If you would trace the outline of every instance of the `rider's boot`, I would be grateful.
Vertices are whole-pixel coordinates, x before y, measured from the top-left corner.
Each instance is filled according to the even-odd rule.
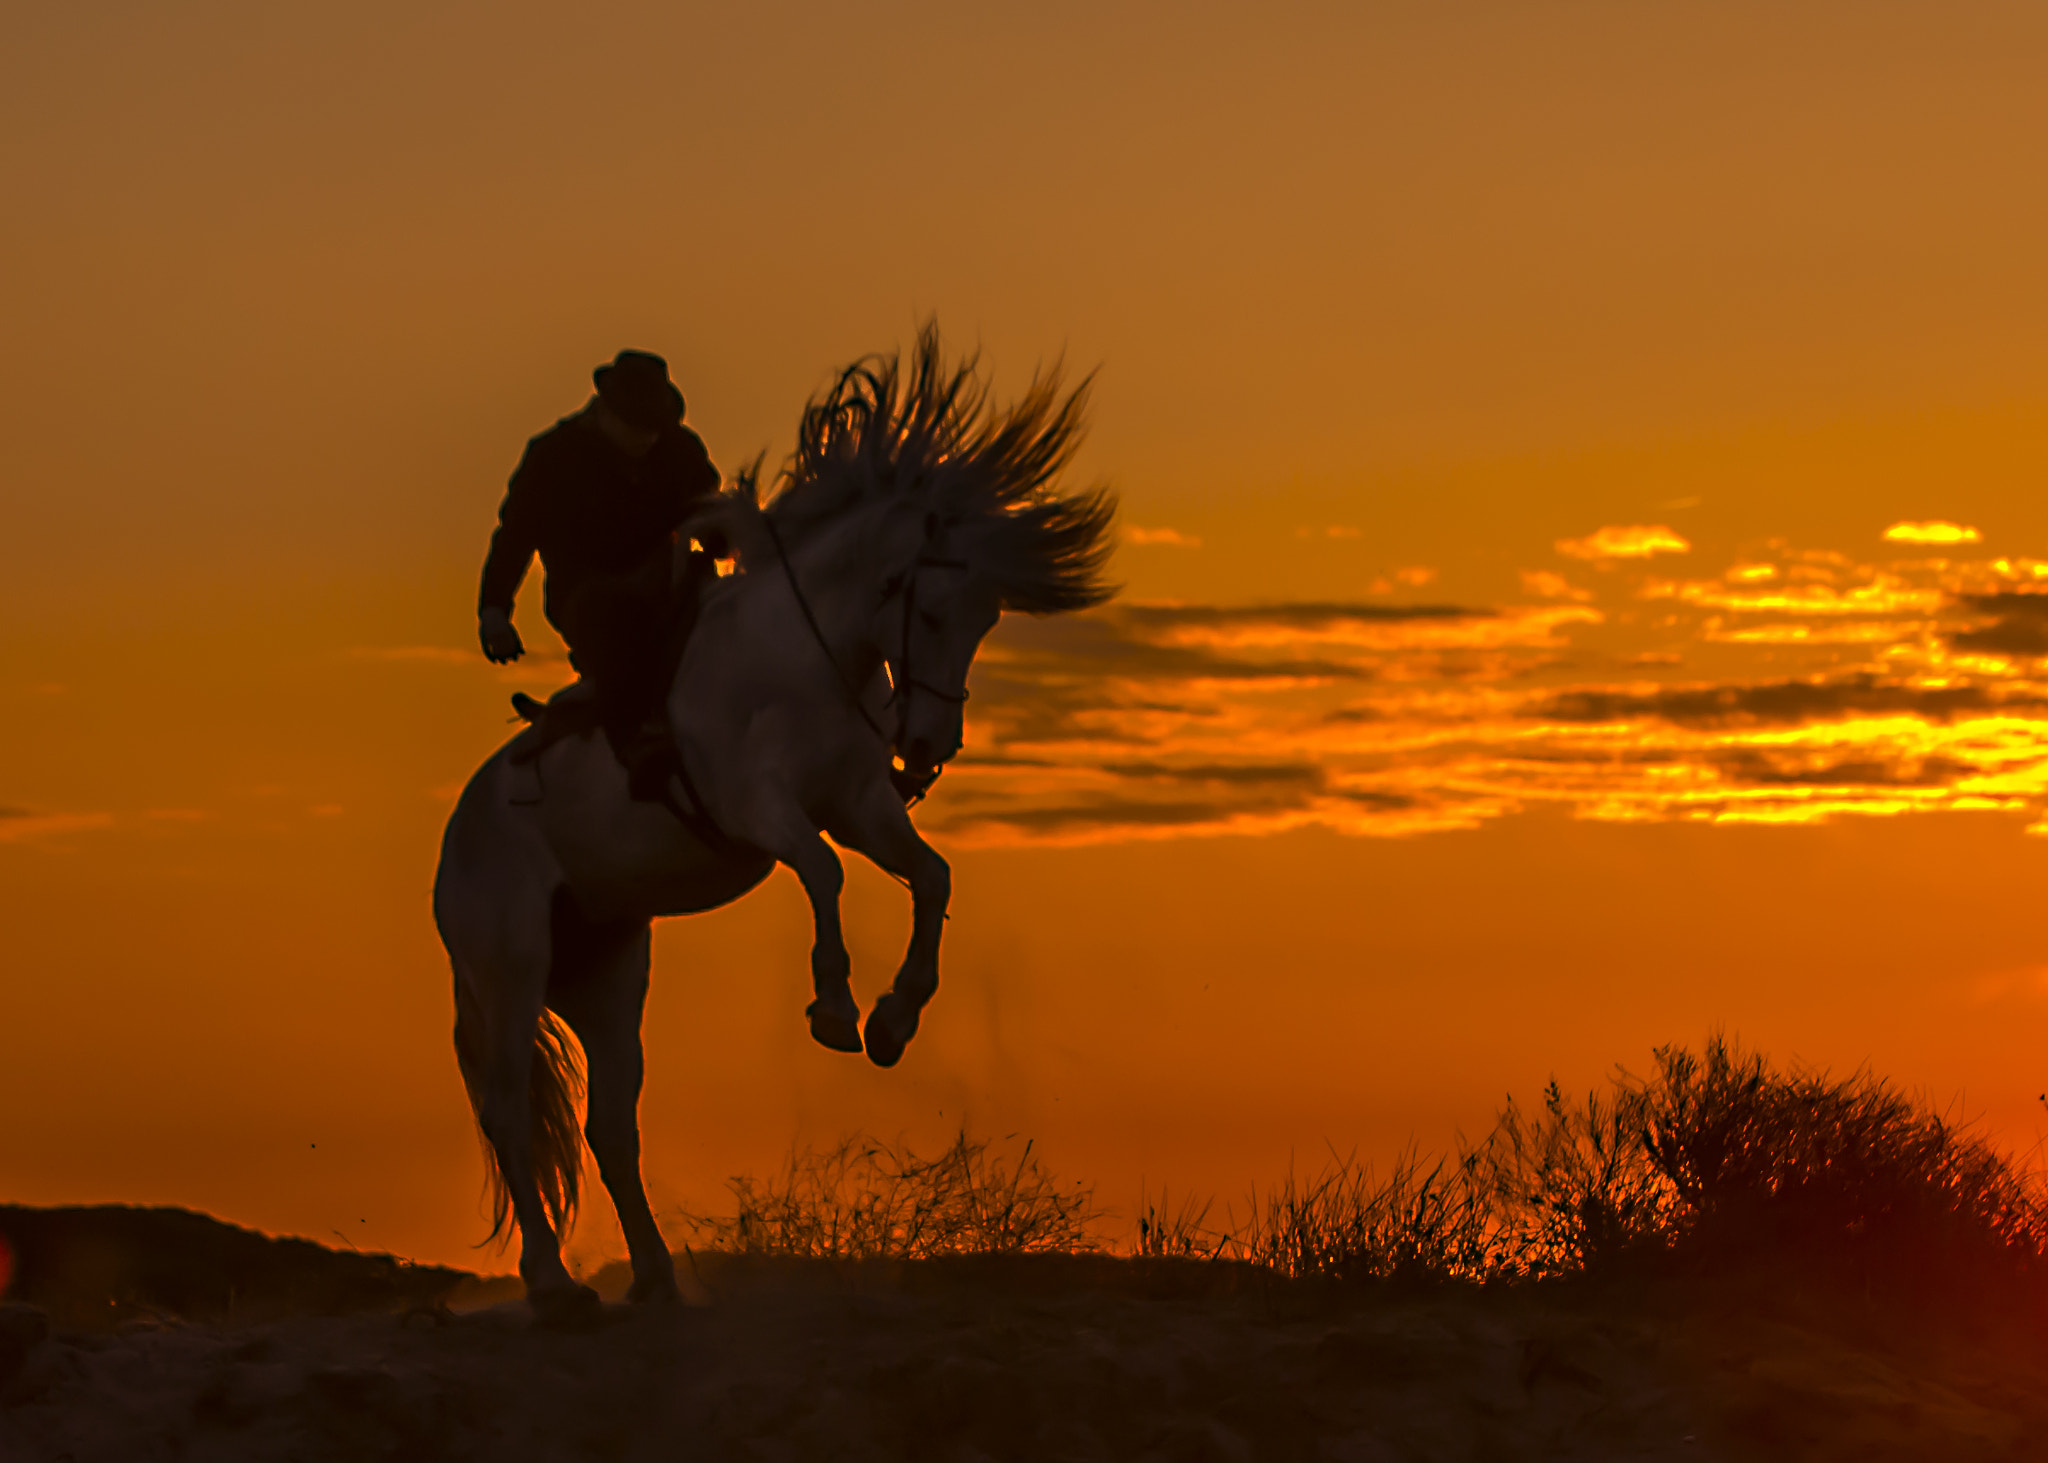
[[[604,728],[612,750],[627,772],[629,797],[636,801],[667,804],[671,798],[669,787],[678,765],[674,747],[665,719],[651,718],[628,726],[609,724]]]
[[[670,784],[677,772],[677,754],[665,723],[653,723],[643,728],[624,759],[627,770],[629,797],[636,801],[667,804],[671,801]]]

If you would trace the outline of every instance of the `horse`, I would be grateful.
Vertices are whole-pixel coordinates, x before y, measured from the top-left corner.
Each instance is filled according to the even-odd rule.
[[[456,1057],[480,1134],[496,1240],[515,1222],[521,1241],[519,1269],[537,1320],[561,1324],[598,1303],[564,1268],[559,1242],[578,1205],[586,1140],[629,1245],[634,1302],[677,1300],[675,1271],[641,1182],[637,1109],[644,1068],[640,1029],[650,972],[652,920],[713,909],[747,894],[781,864],[796,873],[814,914],[809,1034],[823,1046],[889,1067],[900,1059],[937,987],[939,943],[952,883],[948,862],[918,834],[907,805],[961,749],[970,663],[1004,611],[1056,615],[1104,603],[1116,497],[1105,487],[1066,491],[1058,481],[1083,439],[1089,379],[1065,392],[1057,364],[1008,407],[997,409],[972,357],[949,364],[929,323],[910,353],[868,356],[841,371],[803,410],[796,447],[763,501],[755,465],[707,509],[735,547],[737,570],[710,582],[665,703],[678,762],[668,807],[629,798],[625,772],[600,735],[565,736],[527,760],[514,755],[529,729],[490,756],[463,789],[445,830],[433,895],[434,917],[454,974]],[[861,1023],[840,923],[841,864],[832,844],[859,852],[909,887],[914,929],[893,983]]]

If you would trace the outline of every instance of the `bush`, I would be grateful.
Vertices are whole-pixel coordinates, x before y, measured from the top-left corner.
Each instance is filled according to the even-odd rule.
[[[1680,1047],[1659,1048],[1657,1077],[1629,1088],[1639,1101],[1643,1148],[1671,1199],[1664,1238],[1674,1254],[1695,1265],[1714,1269],[1771,1259],[1819,1268],[1872,1289],[1919,1291],[2018,1284],[2038,1287],[2048,1266],[2048,1215],[2039,1174],[2023,1171],[1979,1136],[1967,1132],[1864,1071],[1839,1080],[1814,1072],[1774,1073],[1760,1055],[1742,1053],[1717,1036],[1699,1059]]]

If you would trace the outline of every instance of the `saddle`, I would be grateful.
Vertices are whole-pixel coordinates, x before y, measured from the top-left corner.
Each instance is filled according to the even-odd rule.
[[[529,766],[558,742],[604,730],[599,701],[590,683],[579,680],[542,702],[520,691],[512,694],[513,709],[528,725],[517,735],[507,751],[508,761],[515,766]],[[671,755],[656,763],[654,785],[630,789],[633,798],[662,806],[695,835],[715,848],[726,849],[738,846],[704,810],[704,803],[684,763]],[[671,790],[670,779],[681,783],[685,799],[679,801]],[[626,763],[629,780],[639,778],[641,771]],[[538,787],[531,801],[539,801]]]

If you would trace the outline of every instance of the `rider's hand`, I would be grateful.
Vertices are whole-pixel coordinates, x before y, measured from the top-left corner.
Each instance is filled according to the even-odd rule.
[[[495,606],[482,608],[479,617],[479,634],[484,653],[492,663],[502,664],[517,660],[523,653],[523,643],[506,610]]]

